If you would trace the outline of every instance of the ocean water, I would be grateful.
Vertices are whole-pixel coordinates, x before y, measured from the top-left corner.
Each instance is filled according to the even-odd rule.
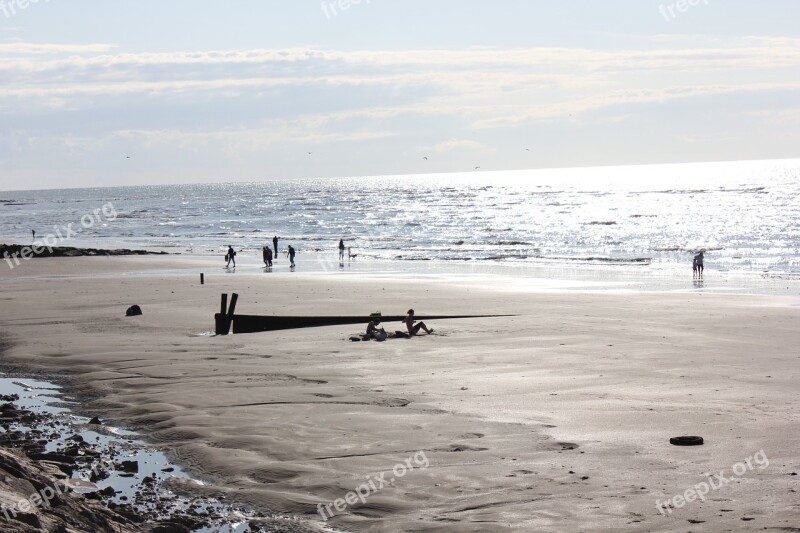
[[[334,253],[341,237],[361,261],[408,261],[510,263],[557,265],[607,265],[619,268],[666,268],[690,264],[693,251],[705,249],[707,267],[720,271],[800,274],[800,160],[452,174],[213,184],[148,186],[0,192],[0,242],[31,243],[31,228],[40,236],[63,234],[70,222],[75,233],[58,245],[139,248],[189,254],[222,254],[229,243],[246,255],[260,255],[260,248],[278,234],[282,250],[291,243],[299,252]]]

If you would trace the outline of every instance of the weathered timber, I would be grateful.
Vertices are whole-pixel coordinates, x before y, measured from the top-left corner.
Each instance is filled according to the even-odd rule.
[[[235,309],[239,295],[236,293],[232,293],[231,298],[230,306],[226,311],[226,307],[228,295],[223,292],[221,299],[220,313],[215,315],[215,333],[218,335],[226,335],[230,332],[231,326],[234,316]]]
[[[232,325],[232,334],[250,333],[283,330],[355,324],[361,324],[365,325],[376,317],[372,316],[272,316],[256,315],[236,315],[235,310],[239,295],[233,292],[230,305],[226,310],[228,294],[222,294],[221,299],[220,312],[215,314],[216,334],[221,335],[229,335]],[[456,319],[479,318],[493,318],[514,316],[516,315],[429,315],[427,316],[415,316],[415,321],[434,321]],[[400,323],[405,319],[405,315],[379,317],[384,328],[389,323],[397,323],[397,330],[404,330],[405,326]]]
[[[233,334],[319,327],[355,324],[361,324],[365,325],[375,317],[365,316],[272,316],[249,315],[233,315]],[[433,321],[455,319],[504,317],[512,315],[431,315],[414,317],[418,321]],[[401,323],[406,316],[402,316],[381,316],[381,325],[385,328],[388,324],[397,323],[397,330],[406,330]]]

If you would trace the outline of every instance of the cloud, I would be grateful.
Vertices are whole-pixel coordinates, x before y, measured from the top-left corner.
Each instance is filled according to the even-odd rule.
[[[628,89],[596,94],[588,97],[551,105],[521,107],[517,106],[510,107],[504,105],[505,113],[499,112],[492,118],[475,122],[474,127],[480,129],[513,126],[532,121],[557,118],[586,113],[615,106],[660,103],[676,100],[740,93],[766,93],[778,91],[800,91],[800,83],[781,83],[777,84],[759,83],[740,85],[673,86],[657,89]]]
[[[132,76],[146,75],[155,69],[177,69],[179,73],[198,73],[197,67],[229,67],[247,72],[252,68],[259,68],[262,75],[279,77],[298,68],[314,76],[320,71],[374,69],[383,73],[398,69],[404,71],[411,69],[445,69],[455,72],[489,69],[496,71],[506,68],[539,69],[594,71],[666,70],[671,71],[695,71],[711,69],[778,68],[800,64],[800,38],[749,37],[733,46],[695,46],[691,48],[668,46],[669,41],[663,41],[661,47],[653,49],[603,50],[581,48],[547,47],[514,49],[474,48],[459,50],[436,49],[339,51],[301,48],[154,53],[108,53],[114,46],[102,44],[82,45],[14,43],[0,45],[0,70],[10,73],[49,74],[69,71],[77,76],[89,72],[102,76],[112,73],[115,77],[126,73]]]
[[[496,150],[482,143],[473,140],[459,139],[454,138],[438,144],[433,147],[433,151],[440,153],[444,153],[456,151],[461,151],[476,152],[490,154],[495,154]]]
[[[131,53],[110,44],[0,43],[0,137],[17,139],[14,145],[36,165],[52,145],[61,149],[61,154],[118,152],[124,147],[143,148],[177,157],[183,152],[226,155],[232,158],[273,160],[282,157],[291,145],[333,146],[348,142],[400,152],[450,154],[453,159],[473,152],[494,156],[523,131],[540,134],[556,143],[580,142],[595,145],[597,132],[613,129],[620,138],[635,139],[640,132],[624,130],[630,123],[662,116],[664,102],[694,108],[714,98],[735,97],[742,107],[724,117],[726,124],[760,124],[763,138],[782,136],[797,124],[796,113],[779,114],[774,108],[798,105],[790,95],[800,89],[795,73],[800,67],[800,38],[748,37],[726,42],[694,36],[653,36],[617,41],[617,50],[557,47],[382,50],[327,50],[303,48]],[[699,146],[701,139],[688,136],[693,118],[681,117],[665,125],[663,137]],[[564,123],[570,126],[570,136],[557,135]],[[746,121],[745,114],[764,112]]]
[[[183,105],[196,101],[258,98],[264,90],[276,90],[291,100],[290,91],[309,91],[324,99],[331,89],[357,89],[381,96],[385,114],[458,115],[475,118],[477,128],[497,127],[574,114],[615,105],[648,103],[734,92],[769,91],[782,85],[791,89],[789,69],[800,68],[800,38],[747,37],[725,46],[711,43],[688,48],[681,39],[677,45],[654,35],[655,49],[593,50],[582,48],[532,48],[518,49],[473,48],[462,50],[368,50],[342,51],[301,48],[154,53],[109,53],[116,48],[108,44],[71,45],[67,44],[6,43],[0,46],[0,109],[10,112],[14,108],[82,109],[102,104],[113,106],[131,97],[159,98],[169,94],[180,98]],[[341,102],[354,119],[374,107],[374,102],[358,102]],[[664,73],[679,77],[685,83],[664,88]],[[754,72],[769,73],[770,83],[752,84]]]
[[[12,43],[0,43],[0,54],[7,55],[20,55],[18,56],[49,54],[55,55],[60,54],[76,54],[105,53],[113,50],[114,46],[106,44],[90,44],[86,45],[74,44],[43,44],[20,42],[14,42]]]

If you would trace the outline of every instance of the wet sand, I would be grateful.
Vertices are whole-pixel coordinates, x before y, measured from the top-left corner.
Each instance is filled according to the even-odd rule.
[[[633,531],[777,530],[798,526],[797,457],[800,302],[799,298],[691,293],[603,293],[515,290],[515,282],[499,278],[478,283],[432,275],[416,282],[384,276],[246,270],[234,273],[203,267],[201,258],[41,258],[0,273],[3,302],[0,323],[12,346],[3,357],[2,365],[63,374],[85,399],[85,410],[140,429],[195,475],[213,482],[206,490],[260,510],[319,520],[318,505],[334,502],[368,481],[397,479],[335,515],[327,524],[348,531],[461,531],[626,529]],[[220,337],[209,336],[222,291],[240,293],[238,312],[249,314],[399,314],[413,306],[419,314],[516,314],[514,318],[457,320],[430,324],[437,333],[408,340],[351,343],[345,339],[362,328],[343,326]],[[655,503],[667,501],[722,471],[731,481],[698,500],[660,513]],[[707,442],[701,447],[671,447],[669,437],[700,434]],[[393,468],[422,454],[426,458],[400,477]],[[124,311],[131,304],[140,304],[145,315],[126,319]],[[733,474],[734,465],[749,458],[751,467],[740,476]],[[761,450],[770,463],[762,469],[754,457]],[[199,286],[198,272],[205,271],[206,285]]]

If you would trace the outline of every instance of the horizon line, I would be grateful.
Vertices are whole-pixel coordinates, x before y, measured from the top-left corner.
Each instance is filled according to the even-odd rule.
[[[297,177],[254,179],[236,179],[216,181],[200,182],[168,183],[146,183],[134,185],[100,185],[48,188],[18,189],[1,189],[0,193],[13,192],[13,193],[89,189],[118,189],[139,187],[217,185],[224,184],[249,184],[279,182],[297,182],[307,180],[327,180],[360,179],[414,177],[442,177],[459,175],[476,176],[492,173],[501,173],[508,174],[526,172],[548,172],[620,168],[676,167],[690,165],[694,166],[707,165],[757,163],[800,162],[800,157],[790,157],[788,158],[758,159],[683,162],[677,163],[648,163],[567,167],[548,167],[498,170],[476,170],[404,174],[378,174],[308,177]]]

